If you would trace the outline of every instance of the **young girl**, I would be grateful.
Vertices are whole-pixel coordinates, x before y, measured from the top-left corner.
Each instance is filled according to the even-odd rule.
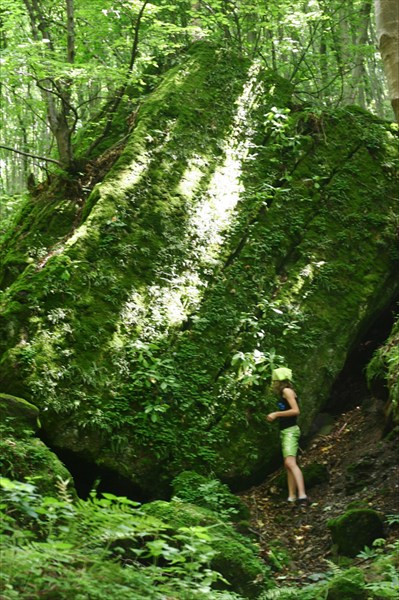
[[[272,371],[272,391],[279,397],[278,406],[278,411],[268,414],[266,418],[270,423],[278,418],[280,430],[280,437],[285,468],[287,472],[288,494],[288,501],[293,502],[297,501],[299,505],[306,506],[310,504],[305,489],[303,474],[296,461],[296,457],[298,449],[300,433],[300,429],[297,423],[297,417],[300,413],[296,394],[292,385],[292,370],[282,367]]]

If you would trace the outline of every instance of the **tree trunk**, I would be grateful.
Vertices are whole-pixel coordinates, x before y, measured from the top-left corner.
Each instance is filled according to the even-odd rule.
[[[399,121],[399,0],[375,0],[375,7],[377,31],[377,38],[387,79],[391,103],[397,120]]]
[[[353,73],[352,85],[353,87],[351,100],[353,102],[358,101],[359,105],[366,109],[367,103],[365,91],[367,81],[364,55],[363,48],[367,43],[371,9],[372,4],[371,1],[366,1],[359,14],[360,22],[358,38],[354,40],[357,50],[355,57],[356,63]]]
[[[75,109],[71,105],[71,90],[72,80],[68,77],[57,81],[51,77],[36,81],[47,107],[48,122],[52,133],[55,137],[61,165],[68,171],[73,170],[74,164],[71,137],[76,125],[77,117]],[[44,39],[49,39],[48,51],[54,53],[54,45],[42,5],[36,0],[23,0],[29,16],[33,36],[35,40]],[[73,65],[75,52],[74,31],[74,7],[73,0],[66,0],[67,62]]]

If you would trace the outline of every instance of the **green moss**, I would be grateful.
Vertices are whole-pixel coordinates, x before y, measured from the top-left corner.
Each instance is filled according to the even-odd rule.
[[[366,501],[362,500],[356,500],[351,502],[346,506],[346,510],[349,510],[363,508],[368,508],[368,505]]]
[[[327,466],[325,464],[317,463],[313,463],[303,467],[303,472],[307,487],[310,488],[324,483],[328,483],[329,479],[329,474]]]
[[[336,544],[339,553],[350,557],[354,557],[367,546],[370,546],[375,539],[384,537],[383,522],[379,513],[375,510],[363,508],[359,508],[346,511],[343,515],[335,519],[329,520],[327,524],[331,532],[333,543]]]
[[[12,419],[14,430],[20,430],[26,428],[35,430],[40,427],[39,412],[38,408],[25,400],[8,394],[0,393],[0,416],[3,423],[8,419]]]
[[[36,192],[25,199],[18,213],[15,217],[12,226],[1,239],[0,250],[0,285],[3,289],[11,285],[22,272],[30,265],[38,267],[49,254],[59,249],[66,236],[73,230],[80,208],[76,201],[76,188],[72,181],[58,178],[52,183],[42,185]]]
[[[346,466],[345,483],[345,489],[347,494],[353,494],[366,488],[370,482],[372,475],[373,468],[375,467],[375,461],[373,457],[368,456],[364,456],[359,462]]]
[[[27,480],[34,482],[41,494],[57,495],[57,486],[60,481],[72,480],[71,475],[57,457],[35,434],[40,425],[38,408],[23,399],[6,394],[0,394],[0,414],[1,418],[0,431],[0,470],[3,477],[19,481]],[[73,485],[70,485],[71,493],[74,493]]]
[[[40,440],[34,435],[34,431],[26,422],[26,411],[17,415],[8,416],[3,419],[0,428],[0,469],[3,476],[13,480],[22,481],[26,480],[34,483],[41,494],[57,496],[57,487],[61,480],[71,482],[72,478],[70,474],[54,453]],[[75,495],[73,484],[69,484],[70,493]],[[32,419],[32,410],[29,408],[29,418]]]

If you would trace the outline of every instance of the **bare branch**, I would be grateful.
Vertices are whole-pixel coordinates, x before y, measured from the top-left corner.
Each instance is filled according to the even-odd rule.
[[[14,148],[3,145],[0,145],[0,148],[11,151],[18,154],[39,160],[47,162],[53,163],[62,168],[63,166],[61,162],[55,159],[50,158],[32,154],[27,152],[22,151]]]

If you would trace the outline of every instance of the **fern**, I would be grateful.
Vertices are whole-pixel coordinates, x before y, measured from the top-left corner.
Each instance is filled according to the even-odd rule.
[[[59,497],[62,501],[68,504],[72,504],[73,503],[73,499],[68,490],[68,486],[70,482],[70,479],[63,480],[61,477],[58,477],[58,481],[56,483],[56,487],[58,491]]]
[[[332,575],[335,576],[340,575],[344,573],[344,569],[343,569],[337,565],[337,564],[332,561],[328,559],[324,559],[324,560],[329,567],[330,567]]]

